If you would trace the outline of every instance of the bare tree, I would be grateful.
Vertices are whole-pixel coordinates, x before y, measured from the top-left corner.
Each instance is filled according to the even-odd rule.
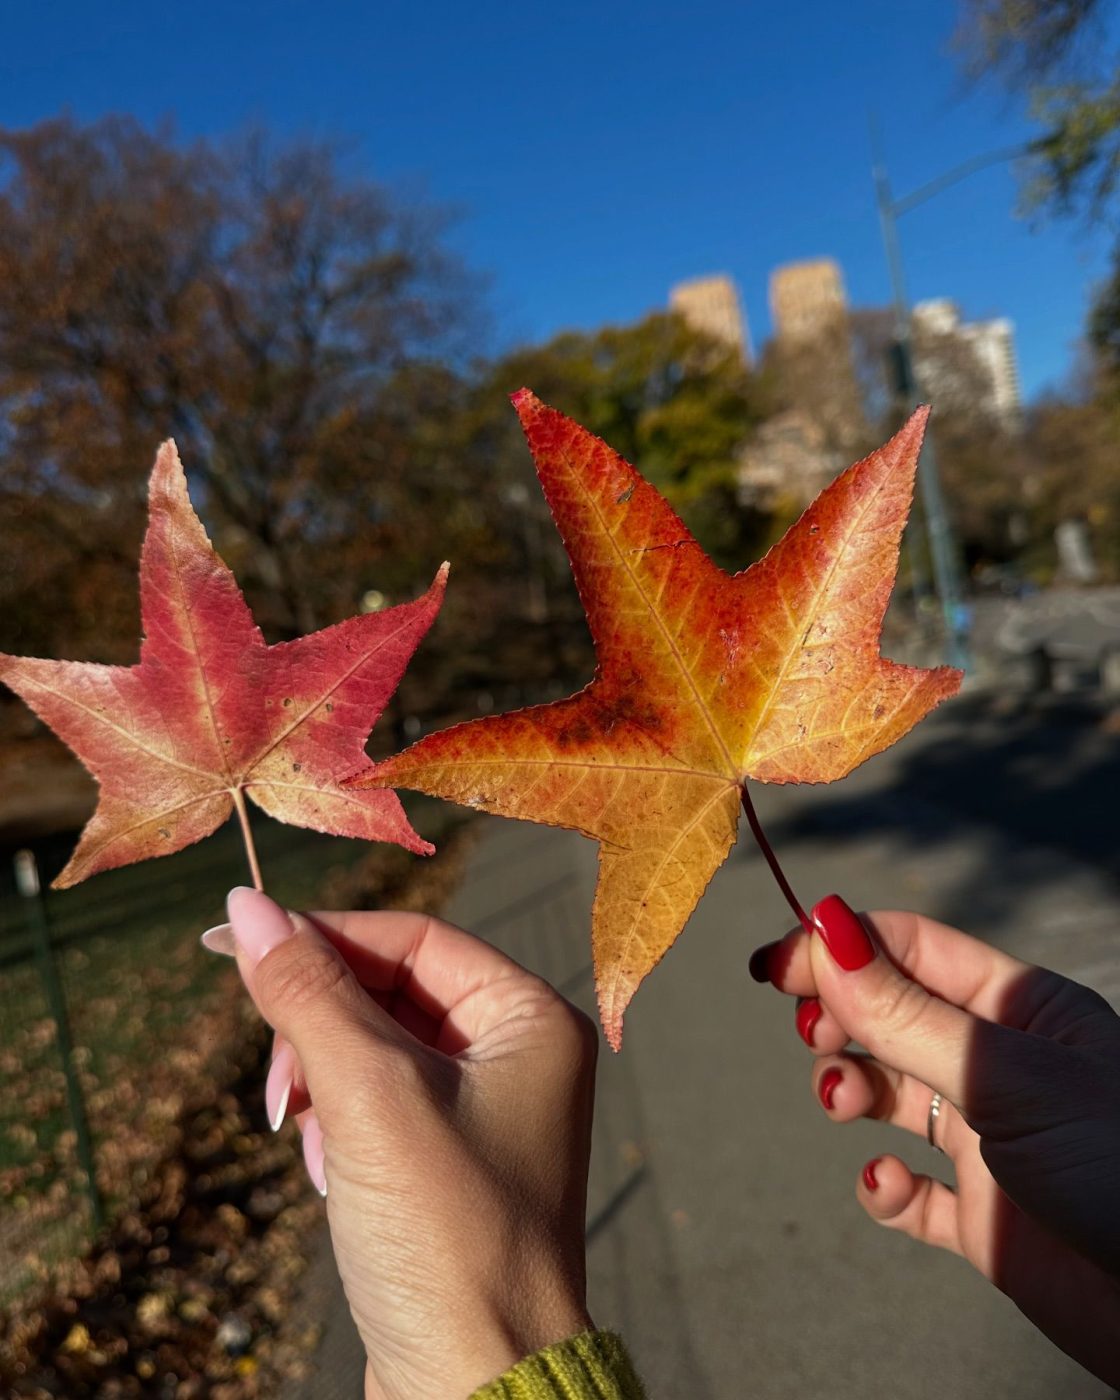
[[[78,606],[90,570],[107,590],[111,577],[134,570],[146,471],[160,437],[175,434],[212,526],[279,633],[300,630],[353,609],[361,572],[355,540],[371,568],[372,541],[403,501],[393,474],[402,467],[402,443],[416,428],[389,399],[401,387],[414,414],[452,390],[446,375],[422,367],[460,355],[473,300],[467,278],[444,247],[438,215],[394,199],[370,181],[346,178],[335,150],[318,144],[276,149],[258,134],[228,144],[179,146],[167,131],[151,133],[127,118],[110,118],[86,127],[64,118],[0,135],[0,499],[6,538],[16,540],[0,576],[0,602],[48,587],[70,601],[24,612],[24,633],[41,633],[66,615],[78,650],[111,641],[106,611]]]

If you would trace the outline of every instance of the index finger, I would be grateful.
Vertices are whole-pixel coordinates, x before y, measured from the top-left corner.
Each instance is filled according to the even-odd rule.
[[[889,958],[905,974],[933,994],[986,1020],[1012,1025],[1021,1018],[1008,1012],[1027,974],[1038,976],[1039,969],[954,928],[912,911],[872,911],[863,915]],[[814,996],[817,991],[811,968],[809,935],[799,927],[770,947],[765,958],[767,979],[781,991],[801,997]],[[1057,973],[1048,975],[1061,982]]]

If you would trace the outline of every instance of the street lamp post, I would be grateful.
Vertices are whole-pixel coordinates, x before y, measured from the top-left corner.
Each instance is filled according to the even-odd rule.
[[[898,217],[979,169],[1037,151],[1046,143],[1042,140],[974,157],[900,199],[894,199],[874,127],[871,135],[875,149],[873,175],[885,253],[891,283],[894,312],[894,341],[898,389],[910,410],[921,401],[921,388],[914,368],[911,316],[904,275],[897,223]],[[927,437],[921,453],[918,475],[935,587],[939,599],[951,663],[963,670],[968,668],[967,632],[964,615],[959,558],[944,500],[933,444]]]

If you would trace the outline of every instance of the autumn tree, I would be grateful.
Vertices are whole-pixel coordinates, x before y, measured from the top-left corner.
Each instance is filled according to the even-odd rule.
[[[738,566],[756,553],[753,516],[736,503],[737,451],[759,412],[754,382],[735,357],[664,315],[634,326],[568,335],[488,364],[466,358],[478,308],[470,280],[445,249],[438,215],[350,175],[335,151],[315,144],[276,148],[260,135],[187,145],[121,117],[86,125],[62,117],[25,131],[0,132],[0,596],[0,646],[16,651],[127,662],[135,652],[135,560],[143,523],[143,483],[159,440],[176,437],[201,512],[270,638],[296,634],[356,611],[413,596],[445,556],[456,565],[444,615],[401,691],[405,711],[438,694],[472,694],[496,674],[525,670],[530,687],[564,666],[563,604],[571,588],[506,394],[528,383],[643,464],[711,547]],[[549,645],[535,647],[535,626],[546,626]]]
[[[1101,0],[965,0],[957,38],[967,66],[976,77],[991,77],[1027,99],[1031,113],[1044,131],[1029,161],[1028,194],[1032,202],[1048,205],[1063,213],[1080,208],[1099,214],[1109,210],[1120,187],[1120,51],[1109,28],[1110,8]]]
[[[1114,251],[1110,274],[1097,290],[1088,323],[1088,342],[1091,358],[1088,372],[1094,391],[1112,424],[1115,438],[1114,453],[1120,458],[1120,243]]]
[[[1053,532],[1057,522],[1077,519],[1086,525],[1102,580],[1120,580],[1120,480],[1115,403],[1111,394],[1101,391],[1097,377],[1100,371],[1091,365],[1074,391],[1047,396],[1031,408],[1023,441],[1024,506],[1032,529],[1026,552],[1030,569],[1044,577],[1054,572],[1057,561]]]
[[[755,521],[737,503],[739,454],[764,410],[760,387],[735,350],[705,337],[676,315],[656,313],[632,325],[610,326],[591,332],[566,332],[541,345],[518,349],[492,364],[478,380],[473,397],[475,408],[467,433],[470,452],[484,454],[511,483],[525,483],[528,463],[520,431],[508,408],[507,395],[528,384],[543,400],[577,419],[643,471],[718,557],[739,567],[750,559]]]
[[[1111,8],[1098,0],[966,0],[958,38],[973,75],[996,81],[1025,100],[1043,132],[1026,164],[1028,203],[1060,215],[1081,214],[1116,231],[1120,194],[1120,55]],[[1049,397],[1028,420],[1025,437],[1039,490],[1035,513],[1089,522],[1110,572],[1115,554],[1115,463],[1120,455],[1120,242],[1117,238],[1111,274],[1095,294],[1087,330],[1094,357],[1080,392]]]
[[[142,522],[144,481],[159,439],[174,434],[218,542],[257,600],[265,627],[282,636],[354,612],[363,588],[415,589],[448,548],[425,529],[436,487],[414,477],[402,491],[414,440],[459,391],[456,377],[434,363],[456,357],[469,321],[470,287],[444,245],[434,212],[404,203],[369,181],[349,177],[334,150],[310,143],[277,149],[261,136],[185,146],[122,117],[83,126],[67,117],[0,134],[0,516],[6,546],[0,574],[0,628],[5,646],[121,658],[134,625],[131,579]]]

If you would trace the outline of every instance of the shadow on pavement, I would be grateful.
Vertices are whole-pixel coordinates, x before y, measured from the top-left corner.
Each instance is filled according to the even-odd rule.
[[[1018,898],[1034,890],[1052,890],[1069,856],[1120,882],[1117,806],[1120,789],[1120,735],[1110,731],[1103,709],[1088,700],[1061,698],[1038,702],[986,694],[964,697],[926,722],[934,732],[900,754],[889,785],[869,788],[849,780],[835,789],[813,789],[814,799],[766,827],[774,844],[799,839],[826,839],[831,846],[860,845],[877,834],[918,855],[960,837],[963,824],[969,827],[975,859],[971,869],[938,889],[938,917],[974,929],[1007,913],[1007,875],[1012,869]]]

